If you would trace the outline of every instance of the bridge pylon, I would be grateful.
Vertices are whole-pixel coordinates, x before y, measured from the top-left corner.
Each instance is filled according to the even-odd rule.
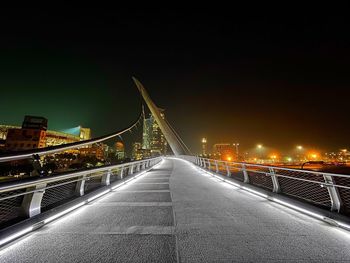
[[[161,116],[160,111],[159,109],[151,99],[148,93],[140,81],[139,81],[134,77],[132,77],[139,91],[156,121],[175,156],[183,155],[187,155],[189,154],[189,150],[188,149],[181,139],[168,123]]]

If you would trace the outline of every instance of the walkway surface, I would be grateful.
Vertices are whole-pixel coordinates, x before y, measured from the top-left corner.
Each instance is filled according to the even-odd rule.
[[[350,262],[350,234],[346,232],[294,211],[243,191],[235,190],[229,185],[199,171],[192,165],[182,160],[166,159],[161,164],[130,184],[111,193],[18,241],[0,252],[0,262],[177,262],[342,262]]]

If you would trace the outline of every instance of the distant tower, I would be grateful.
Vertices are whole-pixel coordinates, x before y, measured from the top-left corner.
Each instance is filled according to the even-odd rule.
[[[145,149],[150,150],[151,148],[152,134],[153,130],[152,128],[153,122],[154,120],[152,115],[148,118],[144,118],[143,125],[143,134],[142,145],[142,149]]]
[[[203,156],[207,155],[207,139],[206,138],[202,138],[202,155],[205,155]]]

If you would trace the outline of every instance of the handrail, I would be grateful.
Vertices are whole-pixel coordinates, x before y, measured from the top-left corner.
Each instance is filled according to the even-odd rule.
[[[349,195],[350,185],[350,175],[332,173],[308,170],[296,169],[277,166],[256,164],[241,162],[224,161],[194,156],[181,156],[186,160],[190,161],[204,169],[220,174],[220,173],[238,180],[244,183],[251,184],[257,187],[261,187],[275,193],[280,193],[295,197],[314,204],[329,208],[332,211],[348,214],[350,213],[350,199]],[[231,173],[234,171],[242,172],[240,174]],[[261,173],[264,177],[260,177]]]
[[[161,156],[152,158],[125,163],[114,165],[108,165],[101,167],[66,173],[40,178],[29,178],[29,180],[23,180],[15,182],[10,182],[0,186],[0,225],[4,223],[8,223],[12,220],[21,220],[24,218],[29,218],[40,214],[43,209],[50,209],[59,206],[76,198],[82,197],[88,194],[87,201],[88,202],[136,178],[147,171],[162,160]],[[133,176],[129,179],[123,179],[128,177]]]
[[[216,161],[220,163],[225,163],[240,165],[245,165],[250,166],[263,168],[270,169],[270,168],[287,171],[298,172],[306,173],[310,173],[321,176],[325,175],[343,177],[350,177],[350,175],[340,174],[331,173],[325,172],[321,172],[309,170],[297,169],[282,167],[279,166],[265,165],[256,164],[244,162],[237,162],[218,160],[214,159],[204,158],[200,157],[201,159],[206,160]]]
[[[95,168],[63,173],[51,176],[46,177],[32,178],[28,178],[29,180],[14,181],[12,182],[4,183],[0,185],[0,193],[31,187],[39,184],[46,183],[46,184],[63,180],[70,178],[74,178],[88,174],[91,174],[99,172],[107,171],[128,166],[146,162],[149,161],[158,159],[158,157],[153,158],[120,164],[114,165],[108,165]]]

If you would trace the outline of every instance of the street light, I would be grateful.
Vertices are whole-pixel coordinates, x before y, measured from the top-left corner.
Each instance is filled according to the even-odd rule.
[[[277,155],[274,154],[269,157],[271,158],[273,163],[275,163],[276,159],[277,159]]]
[[[263,158],[262,153],[263,145],[262,144],[258,144],[257,147],[259,154],[260,160],[262,160],[262,156]]]
[[[296,147],[296,148],[298,152],[296,158],[297,156],[297,160],[298,158],[300,162],[302,158],[301,152],[302,153],[304,149],[303,146],[299,145],[297,146]]]
[[[236,157],[238,160],[239,150],[238,149],[239,143],[233,143],[233,147],[234,145],[236,149]]]

